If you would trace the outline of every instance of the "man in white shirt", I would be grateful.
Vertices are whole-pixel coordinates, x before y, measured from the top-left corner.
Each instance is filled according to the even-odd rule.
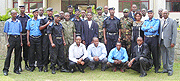
[[[39,11],[38,19],[44,19],[46,17],[42,14],[44,13],[44,9],[41,7],[40,9],[39,7],[38,13]]]
[[[86,46],[80,42],[82,41],[80,36],[77,36],[75,42],[70,46],[69,51],[69,61],[70,59],[69,65],[71,73],[75,72],[76,71],[75,66],[75,64],[78,68],[80,72],[84,73],[84,69],[86,68],[89,61],[90,60],[86,57],[88,57],[88,53],[86,49]]]
[[[142,16],[141,21],[143,21],[143,22],[147,19],[149,18],[147,14],[147,12],[145,8],[144,8],[140,11],[142,12]]]

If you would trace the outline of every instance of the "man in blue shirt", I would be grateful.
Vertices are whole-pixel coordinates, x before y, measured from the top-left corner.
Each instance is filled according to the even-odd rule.
[[[5,34],[6,32],[6,41],[8,42],[7,45],[8,48],[7,53],[6,59],[5,59],[3,72],[6,77],[8,75],[9,67],[10,67],[11,55],[14,48],[15,48],[15,49],[14,53],[15,51],[14,66],[14,73],[19,74],[20,74],[19,70],[20,56],[20,51],[22,44],[23,46],[22,41],[22,36],[21,31],[22,33],[22,27],[21,23],[17,18],[16,20],[17,12],[14,10],[12,10],[11,13],[12,18],[8,19],[5,24],[4,29]]]
[[[117,42],[116,45],[116,47],[111,50],[108,57],[108,64],[107,62],[108,66],[113,66],[113,70],[112,68],[113,72],[116,72],[116,69],[119,68],[120,68],[120,71],[123,72],[124,72],[127,66],[128,62],[128,57],[127,52],[125,48],[121,47],[121,42]]]
[[[105,71],[107,60],[106,55],[107,57],[107,53],[106,48],[104,44],[99,42],[99,39],[96,37],[93,38],[93,43],[89,45],[87,50],[88,52],[88,58],[90,59],[89,68],[90,66],[91,70],[95,70],[99,64],[100,62],[101,64],[101,71]]]
[[[27,63],[28,59],[28,55],[29,51],[28,53],[29,47],[27,45],[27,32],[26,27],[28,19],[30,19],[30,17],[29,16],[25,14],[25,6],[23,5],[21,6],[19,6],[20,13],[16,18],[20,20],[22,27],[22,39],[23,45],[21,49],[22,50],[23,48],[23,58],[25,62],[25,69],[28,70],[29,70],[28,64]],[[22,57],[20,57],[20,65],[19,70],[21,73],[22,70],[21,65]]]
[[[38,17],[38,10],[36,9],[34,10],[32,11],[34,12],[32,12],[34,16],[33,18],[28,20],[26,30],[27,28],[27,44],[30,48],[29,49],[29,66],[31,67],[30,71],[33,72],[35,69],[35,65],[34,67],[35,63],[35,58],[37,58],[37,65],[39,69],[39,72],[41,72],[43,68],[41,67],[43,67],[42,60],[42,54],[41,39],[41,34],[42,36],[40,29],[39,30],[40,23],[40,19],[36,18]]]
[[[148,10],[148,13],[149,19],[144,21],[143,26],[142,24],[141,30],[144,31],[145,39],[145,43],[147,43],[150,49],[150,53],[152,53],[153,59],[153,64],[155,67],[155,73],[157,73],[159,68],[159,63],[160,65],[159,60],[160,56],[159,58],[160,53],[159,55],[158,50],[158,34],[159,36],[158,31],[160,22],[159,19],[155,19],[153,16],[154,14],[152,10]]]

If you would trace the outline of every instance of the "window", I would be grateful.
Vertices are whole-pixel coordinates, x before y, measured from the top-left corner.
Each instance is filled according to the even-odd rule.
[[[180,0],[166,0],[166,9],[172,12],[180,12]]]
[[[61,4],[61,10],[63,11],[67,11],[67,7],[68,5],[72,5],[73,7],[77,9],[77,8],[82,9],[83,9],[89,5],[91,6],[92,5],[96,5],[96,1],[98,0],[61,0],[62,2],[61,1],[62,6]],[[85,7],[84,8],[84,6],[85,6]]]
[[[120,12],[124,11],[122,10],[126,8],[130,10],[131,10],[131,6],[134,4],[138,5],[137,6],[137,9],[141,9],[140,10],[143,8],[147,9],[148,11],[149,7],[149,0],[119,0],[119,10]]]
[[[43,0],[24,0],[25,9],[26,11],[24,12],[31,12],[32,9],[43,7]],[[18,0],[13,0],[13,8],[18,8]]]

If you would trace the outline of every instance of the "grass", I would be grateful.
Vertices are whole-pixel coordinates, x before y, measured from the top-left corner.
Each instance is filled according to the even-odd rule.
[[[168,76],[168,74],[166,73],[162,74],[156,73],[155,74],[153,68],[149,71],[146,73],[149,74],[145,77],[141,78],[139,76],[140,74],[135,71],[134,71],[130,69],[126,70],[126,72],[125,73],[121,73],[118,69],[116,72],[112,72],[110,68],[103,72],[99,70],[101,69],[99,68],[93,71],[91,71],[89,67],[85,69],[85,73],[76,72],[74,73],[63,73],[59,71],[56,71],[56,74],[51,74],[51,70],[48,71],[50,72],[39,72],[37,67],[34,72],[30,72],[23,69],[23,73],[22,71],[20,75],[13,73],[13,61],[11,61],[10,72],[9,70],[8,76],[4,76],[2,71],[4,62],[4,60],[0,60],[0,81],[78,81],[91,80],[89,81],[96,80],[130,80],[137,80],[135,81],[142,80],[151,80],[149,81],[157,80],[155,81],[163,80],[161,81],[168,80],[180,80],[180,62],[176,61],[174,64],[174,72],[173,76]],[[161,67],[160,71],[164,70]],[[24,67],[24,66],[25,65],[21,66]],[[22,64],[24,64],[23,62]]]

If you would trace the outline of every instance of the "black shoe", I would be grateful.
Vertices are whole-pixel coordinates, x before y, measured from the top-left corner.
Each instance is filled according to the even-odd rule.
[[[147,73],[144,73],[139,76],[139,77],[143,77],[147,76]]]
[[[44,69],[44,72],[48,72],[48,66],[46,65]]]
[[[29,65],[26,65],[25,68],[28,72],[30,69],[28,66]]]
[[[42,72],[43,70],[43,68],[41,66],[39,69],[39,72]]]
[[[68,70],[63,67],[62,66],[60,71],[63,72],[70,72]]]
[[[80,72],[85,73],[84,69],[83,69],[81,70],[80,71]]]
[[[70,71],[71,73],[75,72],[74,69],[71,69]]]
[[[52,74],[56,74],[55,70],[52,70]]]
[[[35,67],[31,67],[30,72],[33,72],[35,69]]]
[[[172,76],[173,74],[174,73],[169,71],[168,74],[168,76]]]
[[[58,70],[60,70],[60,67],[55,67],[56,72]]]
[[[8,72],[7,71],[3,71],[4,75],[7,76],[8,74]]]
[[[14,73],[18,74],[22,74],[18,71],[14,71]]]
[[[22,68],[20,66],[19,68],[19,72],[22,72]]]

